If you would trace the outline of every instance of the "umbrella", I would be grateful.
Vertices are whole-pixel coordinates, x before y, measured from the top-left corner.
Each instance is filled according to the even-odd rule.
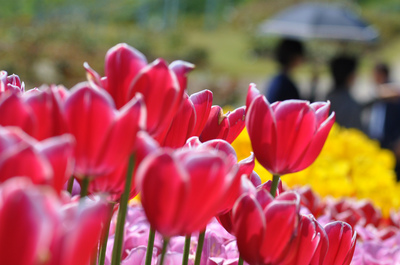
[[[288,37],[292,37],[306,39],[314,38],[319,39],[328,39],[354,41],[371,42],[377,40],[379,34],[376,30],[361,19],[357,14],[345,7],[333,4],[323,3],[303,3],[291,7],[278,14],[274,17],[264,22],[260,25],[260,33],[267,34],[275,34]]]

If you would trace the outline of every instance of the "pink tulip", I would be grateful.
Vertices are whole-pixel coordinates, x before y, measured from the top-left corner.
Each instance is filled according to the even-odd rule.
[[[2,264],[30,265],[34,264],[55,265],[84,265],[88,264],[92,251],[97,245],[102,225],[105,220],[107,208],[104,203],[92,201],[73,202],[63,206],[52,190],[33,185],[27,178],[14,178],[0,184],[0,258]]]
[[[223,201],[230,191],[232,180],[234,179],[236,171],[231,169],[233,168],[232,160],[228,158],[224,152],[210,149],[185,149],[173,152],[169,150],[159,150],[153,153],[143,160],[138,169],[136,181],[137,185],[141,191],[142,204],[151,225],[164,236],[169,237],[176,235],[184,235],[204,229],[213,216],[224,207]]]
[[[94,193],[104,193],[108,194],[108,201],[118,202],[120,199],[124,191],[126,176],[127,173],[128,161],[122,161],[121,165],[115,170],[109,174],[101,177],[97,178],[90,182],[89,188],[89,192]],[[153,152],[157,150],[159,147],[158,143],[145,132],[140,130],[137,135],[135,151],[135,169],[133,173],[134,178],[138,167],[145,158]],[[137,195],[138,191],[135,186],[134,181],[131,187],[130,198],[132,198]]]
[[[244,260],[250,264],[281,264],[278,263],[289,246],[292,239],[296,234],[298,230],[300,199],[297,193],[291,192],[286,192],[274,199],[267,190],[261,189],[255,194],[244,195],[238,199],[233,209],[233,215],[234,233],[237,239],[238,248],[241,256]]]
[[[66,123],[63,114],[63,98],[67,92],[61,87],[52,86],[43,90],[33,89],[23,94],[11,93],[4,93],[0,101],[0,112],[8,114],[0,116],[0,125],[5,126],[17,126],[36,139],[41,140],[54,136],[58,136],[67,132]]]
[[[168,66],[166,62],[162,59],[158,59],[149,65],[144,55],[132,47],[126,44],[119,44],[111,48],[107,53],[105,63],[105,77],[103,78],[86,64],[85,65],[90,83],[93,87],[106,89],[112,97],[118,110],[122,107],[139,92],[143,95],[143,100],[148,111],[146,127],[148,132],[154,137],[159,137],[162,133],[168,129],[174,116],[181,106],[186,85],[186,77],[188,72],[193,69],[193,65],[182,61],[177,61]]]
[[[324,265],[349,265],[352,259],[354,252],[356,244],[356,232],[354,232],[349,224],[342,222],[339,221],[327,224],[324,228],[327,234],[329,241],[329,248],[324,261]]]
[[[306,264],[317,265],[321,265],[325,264],[324,261],[328,248],[328,238],[326,233],[323,227],[316,221],[312,215],[301,215],[298,230],[298,234],[294,238],[287,249],[287,253],[283,253],[282,257],[278,264],[287,265],[299,265]]]
[[[0,94],[7,91],[19,93],[23,93],[25,90],[25,84],[20,80],[19,76],[15,75],[16,74],[10,75],[8,75],[6,71],[0,71]]]
[[[2,264],[29,265],[36,264],[40,264],[40,257],[45,259],[48,254],[48,246],[51,241],[51,236],[53,225],[51,221],[45,219],[49,213],[49,207],[54,209],[54,202],[49,198],[44,198],[39,191],[33,188],[31,183],[27,180],[22,178],[15,178],[4,183],[0,186],[0,259]]]
[[[175,115],[168,130],[163,133],[159,138],[163,139],[162,146],[166,146],[174,148],[182,147],[186,143],[187,139],[193,136],[199,136],[205,125],[208,117],[211,110],[212,100],[212,92],[208,90],[203,90],[190,96],[186,95],[184,97],[183,103],[180,108],[180,109]]]
[[[296,172],[304,169],[314,162],[321,150],[323,146],[335,119],[335,115],[333,112],[328,118],[330,104],[322,102],[310,103],[306,101],[298,100],[289,100],[281,102],[275,102],[271,106],[263,95],[257,95],[257,91],[254,86],[250,86],[247,101],[247,107],[246,124],[254,153],[260,164],[273,174],[280,175]]]
[[[98,242],[100,238],[101,230],[105,222],[108,215],[107,205],[101,201],[90,201],[87,199],[83,202],[75,202],[71,203],[60,212],[60,218],[53,233],[53,240],[50,249],[52,255],[50,255],[47,265],[84,265],[88,264],[94,250],[97,250]]]
[[[76,159],[75,175],[80,178],[84,176],[91,178],[107,175],[117,169],[123,162],[128,160],[129,155],[133,152],[137,132],[144,127],[145,115],[145,110],[140,96],[134,98],[130,101],[120,110],[116,110],[113,102],[110,96],[104,91],[90,88],[87,83],[81,83],[74,88],[72,93],[65,102],[65,114],[69,132],[75,137],[76,141],[75,155]]]
[[[219,106],[213,106],[211,109],[210,114],[206,123],[199,138],[202,142],[214,139],[223,139],[231,143],[233,142],[245,127],[245,108],[243,107],[235,109],[233,112],[229,112],[226,114],[224,114],[222,108]]]
[[[16,176],[25,176],[31,179],[34,184],[49,184],[59,193],[72,172],[73,162],[73,155],[74,139],[69,135],[64,135],[50,138],[44,141],[39,142],[27,135],[16,127],[0,127],[0,182]]]

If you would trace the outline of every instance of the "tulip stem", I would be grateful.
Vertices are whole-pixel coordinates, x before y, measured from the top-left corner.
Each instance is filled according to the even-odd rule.
[[[129,198],[131,187],[133,170],[135,161],[133,153],[129,158],[128,169],[127,169],[125,185],[124,192],[121,197],[120,202],[118,213],[117,222],[116,226],[114,243],[112,255],[112,265],[120,265],[121,261],[122,250],[123,240],[124,234],[125,220]]]
[[[275,175],[274,173],[272,182],[271,186],[270,193],[273,197],[276,197],[276,193],[278,186],[280,178],[280,175],[276,174]]]
[[[72,191],[74,182],[74,176],[71,176],[68,181],[67,187],[67,191],[72,195]]]
[[[169,241],[169,238],[164,238],[163,243],[163,245],[161,257],[159,265],[163,265],[163,264],[165,257],[166,252]]]
[[[239,255],[238,265],[243,265],[243,260]]]
[[[197,248],[196,250],[195,263],[193,264],[197,265],[200,265],[201,258],[205,235],[206,230],[203,230],[199,235]]]
[[[148,240],[148,244],[147,248],[146,255],[145,265],[151,265],[152,258],[154,245],[155,235],[155,231],[151,226],[150,228]]]
[[[107,245],[109,233],[109,230],[113,212],[114,204],[115,203],[110,202],[109,205],[109,217],[104,224],[100,245],[99,261],[99,265],[104,265],[105,261]]]
[[[86,196],[87,196],[88,192],[89,182],[90,184],[90,179],[86,176],[85,176],[82,181],[81,186],[81,190],[80,197],[83,198]]]
[[[185,240],[184,250],[183,254],[182,265],[188,265],[188,261],[190,248],[191,238],[191,234],[187,234],[189,235],[186,235]]]

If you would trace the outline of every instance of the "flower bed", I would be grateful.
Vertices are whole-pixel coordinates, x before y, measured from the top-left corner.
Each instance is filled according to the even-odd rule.
[[[395,196],[398,188],[394,181],[392,156],[357,132],[332,129],[336,115],[329,112],[330,103],[291,100],[270,104],[252,83],[249,87],[245,105],[225,114],[220,106],[212,106],[212,91],[205,90],[191,95],[186,94],[187,78],[194,65],[179,60],[169,64],[160,58],[149,64],[143,54],[126,44],[118,44],[107,52],[105,63],[105,75],[101,76],[85,62],[88,81],[78,84],[70,90],[54,85],[26,91],[18,76],[0,72],[0,203],[0,259],[3,264],[147,264],[325,264],[393,264],[397,261],[397,243],[400,215],[389,212],[398,206]],[[324,195],[361,197],[371,197],[378,207],[367,201],[359,201],[345,197],[339,200],[329,198]],[[267,181],[261,167],[269,171],[273,180]],[[140,192],[140,202],[127,203]],[[249,137],[240,132],[246,127]],[[321,196],[304,184],[310,184]]]

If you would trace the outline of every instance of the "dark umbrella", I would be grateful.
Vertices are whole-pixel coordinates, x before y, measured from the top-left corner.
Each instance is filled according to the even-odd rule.
[[[312,38],[369,42],[377,40],[379,34],[374,28],[366,23],[356,14],[347,8],[338,5],[323,3],[302,3],[289,8],[270,19],[264,22],[260,26],[260,32],[266,34],[275,34],[283,36],[307,39]]]

